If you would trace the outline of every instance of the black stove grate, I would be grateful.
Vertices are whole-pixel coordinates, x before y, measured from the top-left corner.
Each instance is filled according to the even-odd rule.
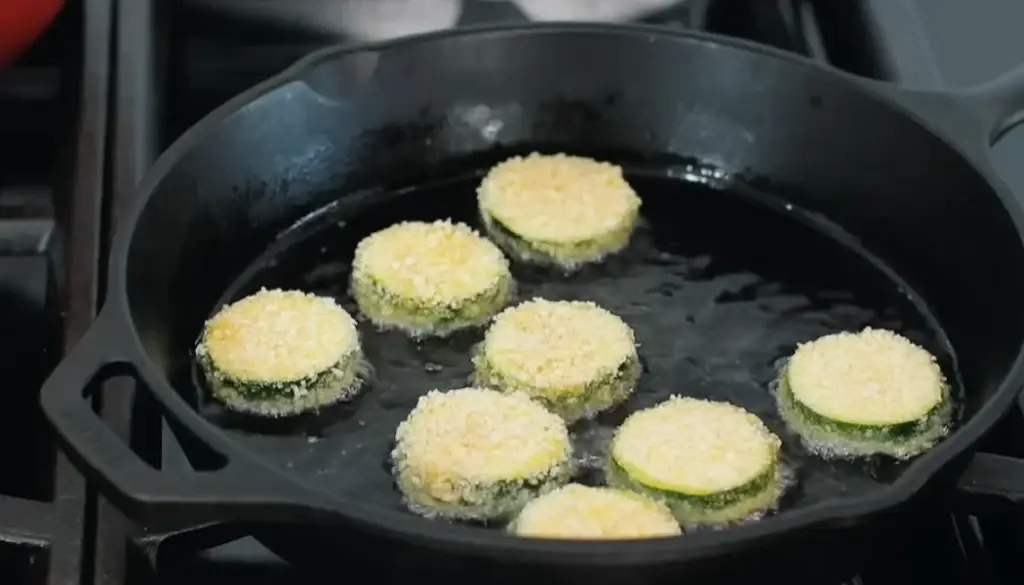
[[[283,68],[308,51],[346,38],[321,27],[303,28],[301,16],[286,25],[262,23],[275,1],[256,3],[233,0],[190,0],[182,7],[155,0],[111,0],[117,2],[114,106],[111,171],[113,189],[107,220],[113,226],[130,203],[133,188],[159,151],[190,125],[225,100]],[[669,26],[687,26],[747,38],[811,56],[857,74],[924,87],[940,85],[926,41],[920,37],[912,0],[858,0],[841,3],[824,0],[694,0],[676,3],[686,9],[660,11],[647,16],[648,21]],[[238,580],[252,585],[325,581],[323,575],[303,575],[246,536],[246,526],[234,524],[146,533],[101,501],[97,513],[97,558],[89,581],[95,585],[196,584]],[[980,521],[968,515],[936,513],[922,533],[939,536],[911,543],[909,556],[865,572],[856,582],[862,585],[929,582],[935,585],[971,583],[982,584],[1021,582],[1024,563],[1012,552],[1024,546],[1020,518]],[[129,381],[107,391],[102,415],[142,455],[166,468],[188,469],[186,458],[170,432],[143,395],[134,395]],[[459,24],[477,24],[490,19],[522,19],[523,12],[504,0],[465,0]],[[1020,445],[1023,452],[1006,452],[1007,456],[1024,456],[1024,409],[997,431],[990,446]],[[989,498],[988,504],[1005,507],[1006,501]]]
[[[96,307],[100,207],[102,203],[110,26],[110,6],[107,0],[70,1],[52,27],[14,64],[0,71],[0,141],[5,153],[0,162],[0,296],[6,309],[2,331],[5,353],[0,365],[0,376],[4,381],[5,403],[0,412],[0,459],[5,467],[0,483],[0,580],[11,585],[64,585],[79,582],[83,563],[89,563],[85,535],[87,485],[67,459],[57,451],[38,406],[38,388],[64,352],[88,327]]]

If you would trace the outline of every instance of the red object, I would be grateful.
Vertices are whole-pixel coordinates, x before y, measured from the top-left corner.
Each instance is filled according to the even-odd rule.
[[[48,28],[63,6],[63,0],[0,0],[0,66],[7,65],[19,56]]]

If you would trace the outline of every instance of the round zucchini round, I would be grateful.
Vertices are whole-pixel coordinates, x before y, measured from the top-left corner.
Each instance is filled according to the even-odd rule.
[[[520,537],[571,540],[626,540],[668,537],[680,535],[682,531],[670,510],[664,505],[644,495],[628,491],[604,487],[591,487],[578,484],[570,484],[542,496],[528,503],[508,528],[509,533]]]
[[[250,415],[277,418],[305,413],[353,398],[359,391],[368,366],[361,349],[355,322],[349,314],[331,298],[293,290],[262,290],[223,308],[207,321],[195,350],[196,358],[212,396],[231,410]]]
[[[569,434],[563,421],[524,394],[504,394],[488,389],[465,388],[444,392],[433,390],[420,398],[415,408],[398,428],[392,457],[396,482],[408,508],[415,513],[428,517],[483,521],[506,519],[516,514],[532,499],[566,483],[572,474],[572,452]]]
[[[755,517],[774,507],[781,496],[783,486],[779,456],[781,441],[755,415],[728,403],[684,397],[672,397],[661,404],[632,414],[615,433],[611,444],[608,471],[608,485],[642,493],[664,502],[683,526],[722,525]]]
[[[777,395],[781,416],[812,450],[829,457],[844,458],[884,454],[899,458],[907,458],[927,450],[947,433],[952,410],[948,384],[934,356],[901,335],[888,330],[867,328],[862,331],[830,334],[799,346],[784,367],[778,382]]]
[[[380,328],[401,330],[413,336],[443,336],[459,329],[481,325],[507,304],[512,296],[514,285],[507,260],[498,248],[466,225],[445,220],[432,222],[403,222],[381,230],[362,240],[356,247],[350,289],[363,315]]]
[[[547,155],[534,153],[524,157],[513,157],[493,167],[484,178],[477,190],[480,215],[489,236],[511,255],[525,262],[553,265],[572,271],[584,264],[598,262],[628,246],[638,218],[641,201],[624,178],[621,167],[588,158],[563,154]]]
[[[592,416],[622,402],[634,391],[640,374],[639,361],[633,331],[619,317],[591,302],[534,299],[502,311],[494,320],[474,355],[474,383],[504,391],[523,391],[571,423]]]

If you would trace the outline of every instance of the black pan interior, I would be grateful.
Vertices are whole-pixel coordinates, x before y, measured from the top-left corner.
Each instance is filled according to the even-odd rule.
[[[888,462],[831,463],[809,456],[779,423],[768,391],[778,360],[800,342],[829,332],[872,325],[896,329],[937,353],[962,394],[962,418],[970,418],[999,385],[1020,347],[1024,284],[1017,270],[1024,262],[1019,236],[1002,203],[979,173],[925,128],[844,80],[802,64],[701,39],[631,33],[539,31],[470,33],[330,57],[219,122],[209,122],[191,149],[156,186],[134,229],[127,264],[128,299],[136,327],[149,356],[210,423],[222,427],[242,446],[310,486],[399,511],[385,461],[395,426],[425,390],[465,385],[469,347],[481,337],[479,330],[422,344],[363,327],[365,346],[377,373],[360,402],[305,420],[269,425],[232,418],[205,399],[193,379],[189,353],[204,320],[218,305],[265,286],[295,287],[334,295],[351,307],[345,288],[352,248],[360,238],[396,220],[450,217],[475,224],[472,192],[480,173],[506,155],[535,149],[592,155],[624,164],[643,201],[644,221],[630,249],[607,264],[570,277],[516,266],[523,296],[591,299],[615,311],[637,330],[645,369],[639,393],[622,408],[576,430],[584,451],[599,460],[601,442],[624,414],[676,393],[732,400],[761,415],[783,438],[796,479],[781,511],[881,488],[908,468]]]
[[[850,464],[825,462],[803,449],[778,418],[770,389],[779,363],[801,342],[832,332],[872,326],[897,330],[938,354],[951,379],[958,379],[953,356],[937,325],[907,286],[853,245],[851,238],[822,221],[748,187],[726,190],[667,176],[656,166],[628,177],[643,199],[643,222],[629,250],[605,264],[568,276],[557,271],[515,265],[520,298],[577,299],[594,301],[621,316],[636,332],[644,367],[639,390],[628,402],[594,421],[573,426],[583,482],[603,482],[604,446],[625,415],[676,394],[726,400],[760,415],[786,442],[786,463],[794,480],[786,507],[877,488],[895,477],[900,467],[882,459]],[[470,372],[469,353],[484,333],[477,329],[445,339],[416,342],[397,332],[379,332],[365,322],[361,328],[363,346],[376,373],[362,400],[312,416],[267,422],[229,412],[189,383],[194,371],[185,351],[176,360],[174,380],[209,421],[228,430],[279,467],[331,493],[401,510],[398,492],[393,489],[387,457],[397,425],[427,390],[465,387]],[[229,288],[217,307],[266,287],[308,290],[335,297],[356,315],[347,287],[352,251],[361,237],[401,220],[450,218],[476,225],[474,189],[480,177],[469,169],[466,175],[396,193],[368,193],[344,198],[284,235]]]

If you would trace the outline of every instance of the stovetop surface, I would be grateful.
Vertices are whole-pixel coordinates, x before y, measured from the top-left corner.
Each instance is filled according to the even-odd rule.
[[[35,407],[35,389],[62,353],[84,331],[95,307],[102,268],[101,251],[131,200],[131,190],[158,153],[189,125],[230,97],[283,68],[310,50],[335,42],[358,42],[433,28],[578,16],[564,11],[584,3],[601,7],[577,18],[638,20],[665,26],[694,28],[747,38],[811,56],[859,74],[920,86],[963,85],[986,80],[1024,61],[1024,42],[1013,26],[1024,14],[1024,6],[1013,0],[987,0],[968,7],[956,0],[853,0],[843,3],[802,0],[567,0],[557,3],[532,0],[263,0],[257,2],[238,0],[83,0],[18,67],[0,74],[0,141],[19,140],[14,156],[0,161],[0,293],[19,309],[2,334],[19,340],[17,358],[0,361],[0,371],[21,390],[0,411],[0,454],[9,465],[0,481],[0,574],[6,583],[75,583],[102,585],[197,584],[235,580],[258,584],[337,582],[335,575],[307,574],[276,557],[248,535],[245,525],[226,525],[174,535],[144,533],[104,501],[88,502],[82,481],[55,451]],[[855,583],[870,585],[911,582],[944,585],[1020,583],[1024,575],[1024,516],[980,520],[937,509],[906,551],[867,567]],[[108,423],[141,453],[172,468],[184,459],[172,435],[142,397],[134,397],[130,382],[106,387],[98,408]],[[997,147],[994,162],[1012,188],[1024,195],[1024,171],[1016,162],[1024,151],[1024,132],[1013,132]],[[985,449],[1024,458],[1024,413],[1017,411],[991,436]],[[116,76],[105,70],[110,57]],[[108,90],[112,115],[106,119]]]

